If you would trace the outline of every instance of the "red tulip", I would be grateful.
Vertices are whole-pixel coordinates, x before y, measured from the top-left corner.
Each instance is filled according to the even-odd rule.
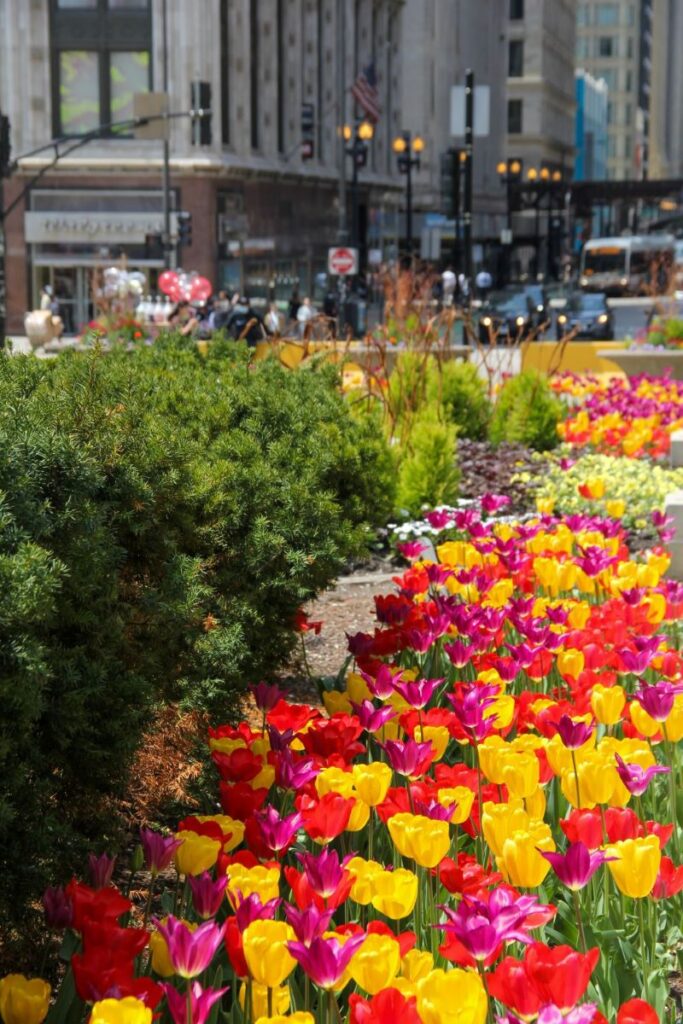
[[[596,947],[583,954],[565,945],[550,948],[539,942],[534,942],[526,948],[524,961],[527,975],[543,1003],[551,1003],[564,1010],[573,1008],[586,990],[592,973],[600,957],[600,950]]]
[[[638,998],[634,998],[629,1000],[620,1007],[617,1013],[617,1024],[659,1024],[659,1019],[658,1015],[652,1006],[644,1000]]]
[[[235,916],[230,916],[226,922],[226,930],[224,942],[226,951],[232,967],[238,977],[245,978],[249,975],[249,971],[244,954],[242,940],[242,935]]]
[[[519,1016],[532,1017],[537,1014],[541,1006],[541,1000],[535,989],[530,983],[525,963],[508,956],[503,959],[492,972],[487,975],[486,979],[489,996],[497,999]]]
[[[259,788],[255,789],[246,782],[239,782],[231,784],[224,782],[219,782],[220,801],[223,812],[234,819],[244,821],[252,815],[255,810],[261,808],[269,791],[265,788]]]
[[[311,839],[327,842],[341,834],[347,827],[355,802],[352,798],[344,798],[341,794],[334,792],[328,792],[318,800],[303,795],[297,802],[297,809],[301,811],[304,829]]]
[[[349,1007],[350,1011],[349,1024],[395,1024],[399,1021],[403,1024],[421,1024],[421,1019],[417,1013],[415,996],[406,997],[393,987],[382,990],[368,1000],[355,993],[349,997]]]
[[[675,866],[673,862],[670,858],[665,856],[661,860],[660,869],[651,895],[656,899],[668,898],[675,895],[683,889],[683,865]]]

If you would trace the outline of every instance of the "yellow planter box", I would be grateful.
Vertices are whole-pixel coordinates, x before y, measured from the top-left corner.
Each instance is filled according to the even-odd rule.
[[[620,368],[615,362],[598,355],[598,351],[603,352],[624,348],[624,341],[603,342],[576,341],[567,343],[563,349],[562,344],[554,341],[534,342],[524,342],[521,348],[522,370],[536,369],[544,373],[549,372],[599,373],[622,374]]]

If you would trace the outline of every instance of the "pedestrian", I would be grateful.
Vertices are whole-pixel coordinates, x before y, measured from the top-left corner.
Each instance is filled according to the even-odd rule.
[[[484,303],[493,283],[491,274],[484,266],[477,274],[475,280],[478,296]]]
[[[53,300],[53,291],[51,285],[45,285],[41,290],[40,301],[40,305],[39,307],[41,311],[50,311]]]
[[[288,314],[289,320],[296,320],[299,308],[301,304],[298,289],[294,288],[290,297],[288,309]]]
[[[214,303],[213,308],[209,317],[209,329],[213,332],[225,329],[230,312],[231,306],[226,291],[222,290],[218,292],[218,296]]]
[[[441,277],[442,289],[442,303],[444,308],[453,306],[457,282],[456,276],[450,264],[442,273]]]
[[[470,292],[470,283],[466,274],[462,272],[458,274],[458,288],[461,301],[464,305],[469,304]]]
[[[169,326],[175,329],[180,335],[185,336],[193,334],[199,328],[199,319],[196,315],[189,302],[185,301],[181,301],[175,307],[169,316],[168,320]]]
[[[265,318],[265,327],[269,335],[279,335],[281,331],[281,320],[279,311],[275,302],[271,302]]]
[[[316,312],[309,297],[305,297],[302,303],[299,307],[296,318],[299,326],[299,333],[302,338],[305,336],[306,327],[309,322],[316,314]]]
[[[263,323],[261,319],[251,306],[249,299],[245,296],[241,296],[233,307],[227,321],[226,328],[233,339],[238,340],[246,340],[249,347],[254,347],[258,341],[264,337],[265,331]]]

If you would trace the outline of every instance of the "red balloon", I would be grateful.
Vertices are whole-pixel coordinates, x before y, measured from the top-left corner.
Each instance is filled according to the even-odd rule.
[[[198,276],[191,282],[190,291],[191,300],[204,302],[211,296],[213,289],[211,282],[203,276]]]
[[[177,282],[172,284],[171,284],[166,292],[166,294],[173,303],[177,303],[181,301],[182,297],[181,291],[179,286]]]
[[[165,270],[159,275],[158,282],[158,286],[161,292],[173,298],[171,291],[177,286],[178,280],[178,275],[176,271],[172,270]]]

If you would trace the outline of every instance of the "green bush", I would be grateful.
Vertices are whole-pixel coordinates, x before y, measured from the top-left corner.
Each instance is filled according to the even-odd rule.
[[[414,419],[410,439],[410,447],[403,456],[400,464],[397,502],[400,510],[415,514],[425,505],[432,507],[444,503],[452,503],[457,499],[460,474],[456,462],[456,427],[451,423],[439,421],[433,410],[427,410]]]
[[[474,365],[468,362],[448,361],[442,363],[440,370],[435,362],[431,363],[427,383],[427,397],[430,402],[440,404],[448,420],[457,426],[459,437],[464,437],[474,440],[484,440],[487,436],[491,408],[484,381],[480,378]]]
[[[489,432],[490,440],[496,444],[505,441],[522,443],[539,451],[550,450],[559,444],[557,425],[562,416],[562,405],[552,392],[546,378],[532,370],[528,370],[506,380],[502,387],[493,411]]]
[[[331,371],[289,372],[270,362],[253,367],[221,345],[205,360],[191,343],[173,337],[133,354],[69,356],[50,362],[20,357],[0,359],[0,636],[0,841],[3,851],[2,910],[20,911],[23,899],[63,864],[73,863],[73,848],[103,831],[103,814],[112,824],[109,797],[121,794],[130,761],[154,705],[173,700],[230,716],[246,683],[276,671],[296,641],[291,624],[298,607],[334,578],[345,558],[362,548],[368,524],[384,522],[393,507],[393,465],[383,438],[349,416]]]

